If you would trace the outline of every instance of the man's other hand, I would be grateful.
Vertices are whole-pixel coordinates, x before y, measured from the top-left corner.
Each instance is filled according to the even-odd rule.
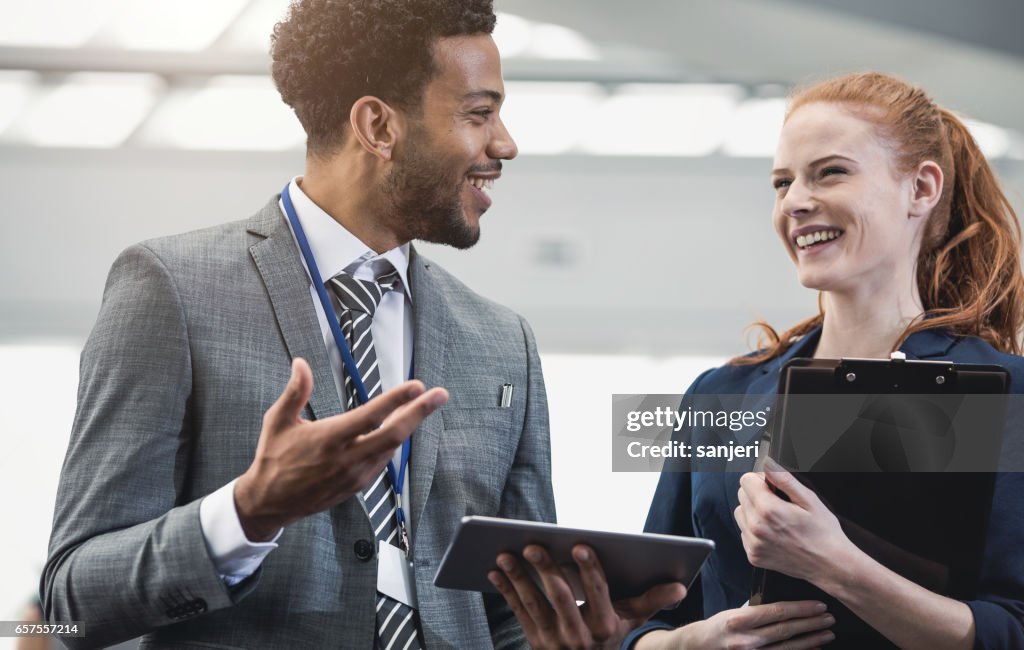
[[[236,483],[234,497],[242,528],[250,541],[268,541],[282,527],[306,516],[323,511],[347,499],[375,480],[397,448],[406,440],[425,418],[448,401],[448,392],[441,387],[427,391],[420,381],[408,381],[376,397],[366,404],[347,412],[320,420],[305,420],[301,414],[313,391],[312,373],[306,360],[298,358],[293,361],[291,378],[281,395],[265,414],[254,461]]]

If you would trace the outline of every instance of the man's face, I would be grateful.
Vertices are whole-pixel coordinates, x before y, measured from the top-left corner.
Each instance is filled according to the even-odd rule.
[[[408,131],[395,150],[393,168],[384,181],[384,192],[390,215],[407,238],[445,244],[462,249],[473,246],[480,237],[479,217],[492,205],[487,190],[500,175],[502,160],[515,158],[518,149],[498,115],[505,95],[498,51],[490,35],[473,35],[438,39],[434,49],[434,58],[440,72],[425,88],[420,114],[409,118]]]

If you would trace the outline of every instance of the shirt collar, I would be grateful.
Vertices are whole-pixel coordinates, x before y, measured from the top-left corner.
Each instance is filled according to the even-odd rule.
[[[410,244],[406,243],[378,255],[364,243],[312,201],[301,189],[298,182],[301,177],[294,177],[289,185],[289,194],[298,219],[305,233],[321,274],[320,280],[325,283],[340,272],[345,271],[361,279],[372,279],[373,267],[387,259],[398,273],[407,296],[412,299],[408,276]]]

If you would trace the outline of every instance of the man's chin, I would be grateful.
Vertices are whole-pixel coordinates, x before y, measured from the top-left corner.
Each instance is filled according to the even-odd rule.
[[[465,250],[470,248],[477,244],[480,238],[480,230],[477,226],[477,228],[456,234],[452,233],[453,236],[447,237],[442,241],[436,242],[461,250]]]
[[[467,222],[463,222],[457,226],[448,227],[439,232],[432,232],[426,233],[418,238],[423,241],[450,246],[456,249],[463,250],[471,248],[479,241],[481,233],[480,229],[478,225],[471,225]]]

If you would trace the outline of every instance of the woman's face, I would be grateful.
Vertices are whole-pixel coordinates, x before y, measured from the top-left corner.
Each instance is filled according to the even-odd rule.
[[[871,292],[897,281],[913,281],[914,264],[919,246],[919,231],[923,220],[908,217],[914,190],[910,176],[900,176],[893,167],[891,145],[881,137],[876,127],[838,103],[811,103],[798,108],[783,125],[771,179],[776,192],[772,222],[797,268],[799,280],[805,287],[834,292]]]

